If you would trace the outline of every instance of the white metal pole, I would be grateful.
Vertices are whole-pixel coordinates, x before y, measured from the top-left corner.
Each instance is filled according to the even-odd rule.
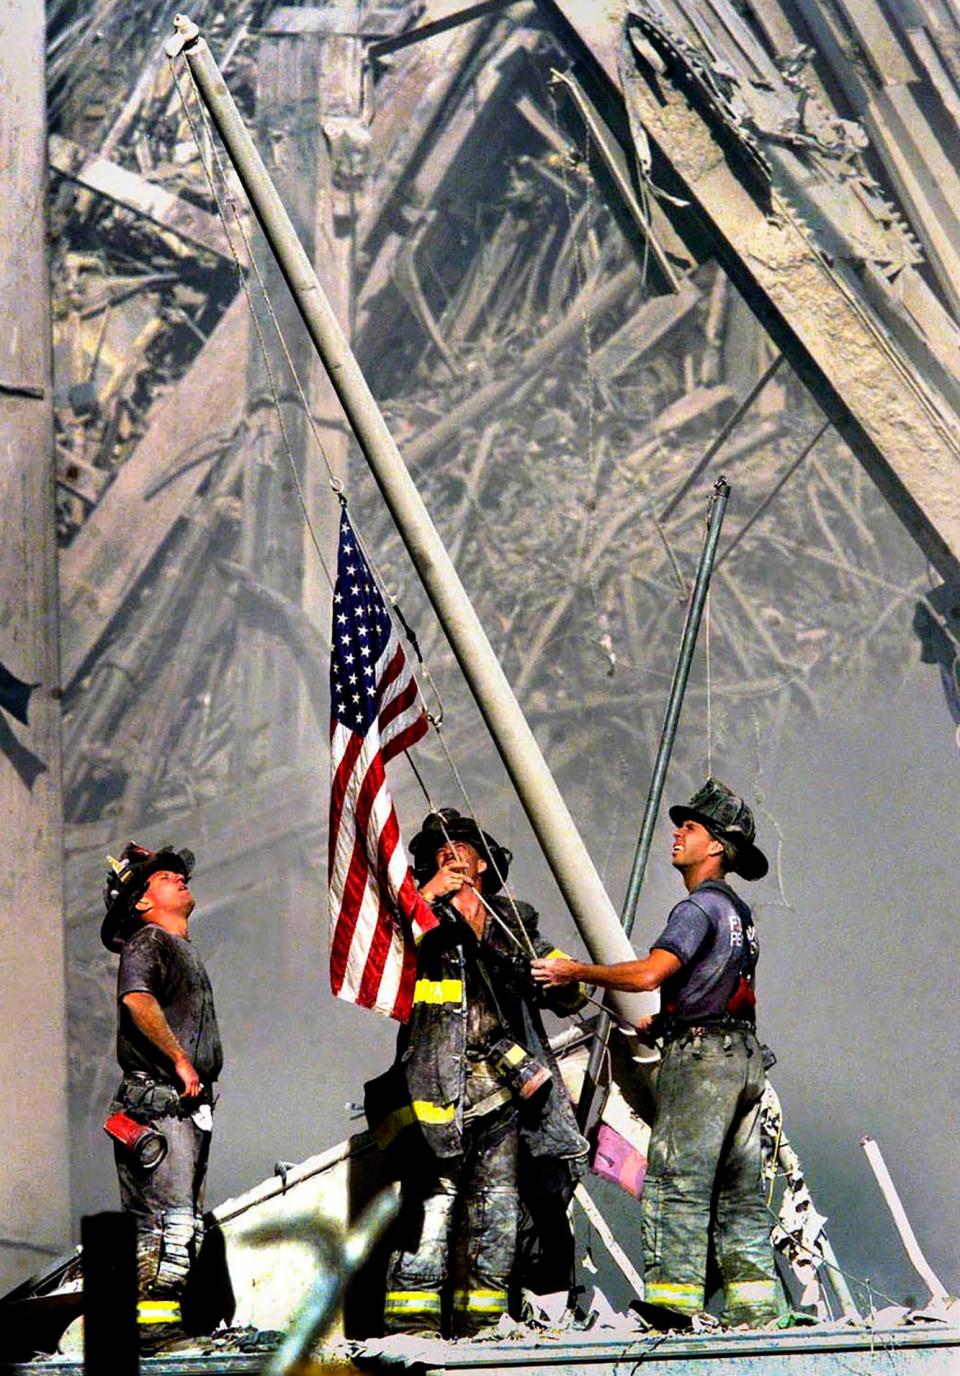
[[[896,1227],[908,1256],[917,1273],[928,1287],[932,1299],[946,1301],[951,1297],[930,1266],[920,1247],[877,1143],[871,1136],[865,1135],[860,1141],[894,1221]]]
[[[635,959],[635,954],[536,741],[348,343],[205,41],[191,20],[178,15],[176,36],[167,47],[171,58],[182,53],[232,161],[350,423],[488,727],[558,885],[594,962],[609,963]],[[609,999],[620,1017],[631,1024],[657,1009],[654,996],[618,993]]]

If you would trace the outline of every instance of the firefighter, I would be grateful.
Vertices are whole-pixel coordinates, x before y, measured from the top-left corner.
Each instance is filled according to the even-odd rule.
[[[110,860],[104,895],[106,910],[101,929],[102,944],[119,955],[117,1054],[123,1076],[105,1126],[113,1137],[122,1208],[135,1217],[137,1230],[138,1322],[141,1350],[148,1354],[171,1348],[185,1338],[181,1309],[182,1292],[202,1237],[203,1189],[210,1144],[216,1081],[222,1068],[222,1052],[209,977],[188,936],[188,924],[195,902],[188,885],[195,858],[190,851],[165,848],[154,852],[129,842],[119,861]]]
[[[523,1282],[539,1292],[565,1291],[572,1283],[573,1250],[565,1209],[587,1151],[545,1035],[537,1005],[545,1000],[529,976],[529,958],[522,951],[559,955],[539,934],[535,910],[500,897],[512,854],[468,818],[449,808],[428,815],[411,845],[415,878],[441,922],[420,941],[411,1021],[400,1029],[394,1066],[366,1087],[366,1113],[380,1145],[399,1156],[403,1200],[394,1250],[388,1264],[384,1319],[386,1331],[473,1336],[496,1324],[508,1306],[522,1206],[525,1237],[538,1236],[537,1274],[524,1270]],[[582,990],[553,990],[546,1001],[557,1011],[572,1012],[583,1003]]]
[[[770,1222],[761,1192],[760,1100],[764,1088],[766,1051],[756,1037],[754,980],[759,948],[750,908],[725,881],[730,872],[752,881],[764,877],[769,863],[755,844],[755,821],[748,805],[712,777],[687,804],[669,809],[674,826],[672,860],[689,894],[672,909],[666,927],[644,959],[610,965],[591,965],[569,960],[534,961],[532,976],[547,987],[578,980],[624,991],[661,989],[661,1012],[651,1029],[664,1041],[642,1204],[645,1297],[652,1315],[665,1326],[682,1325],[705,1306],[708,1256],[716,1258],[724,1288],[724,1323],[759,1327],[779,1317],[781,1296],[770,1239]]]

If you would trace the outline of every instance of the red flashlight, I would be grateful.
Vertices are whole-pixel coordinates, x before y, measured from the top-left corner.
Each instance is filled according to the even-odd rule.
[[[112,1138],[133,1154],[138,1165],[145,1171],[151,1171],[157,1167],[167,1154],[168,1146],[165,1136],[154,1128],[138,1122],[123,1111],[117,1111],[108,1117],[103,1124],[104,1131]]]

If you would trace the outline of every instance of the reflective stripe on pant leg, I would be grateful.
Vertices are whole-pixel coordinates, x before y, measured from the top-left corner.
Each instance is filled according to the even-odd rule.
[[[428,1330],[439,1333],[441,1321],[441,1297],[448,1272],[449,1239],[456,1194],[456,1172],[451,1163],[449,1167],[452,1173],[435,1176],[425,1190],[422,1180],[404,1182],[402,1208],[398,1229],[400,1244],[392,1254],[388,1265],[384,1314],[384,1325],[387,1332],[418,1331]]]
[[[384,1312],[386,1318],[391,1319],[428,1315],[437,1317],[438,1324],[441,1311],[441,1297],[439,1291],[421,1290],[388,1290],[385,1295]]]
[[[704,1286],[680,1282],[654,1281],[647,1279],[644,1283],[644,1298],[647,1303],[675,1310],[685,1314],[693,1314],[703,1309],[705,1301]]]
[[[723,1281],[723,1320],[729,1324],[747,1324],[752,1321],[767,1324],[780,1316],[780,1286],[777,1281],[763,1280]]]
[[[495,1322],[502,1313],[506,1312],[508,1300],[507,1290],[491,1289],[477,1289],[475,1290],[458,1290],[454,1292],[453,1301],[455,1313],[462,1316],[469,1315],[482,1317],[485,1322]]]
[[[182,1317],[180,1302],[174,1299],[142,1299],[138,1301],[137,1318],[138,1325],[150,1325],[179,1323]]]

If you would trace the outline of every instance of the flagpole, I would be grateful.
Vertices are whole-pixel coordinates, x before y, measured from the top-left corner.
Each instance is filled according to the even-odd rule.
[[[206,43],[195,24],[179,15],[167,51],[172,60],[181,53],[225,146],[318,353],[478,705],[551,870],[593,961],[604,964],[635,959],[635,953],[536,741],[348,343]],[[623,1021],[634,1023],[656,1008],[655,995],[616,993],[610,999]]]
[[[722,475],[715,483],[708,508],[705,532],[683,630],[665,715],[621,916],[622,925],[627,935],[631,933],[651,847],[664,787],[712,574],[723,521],[731,489]],[[577,1105],[578,1120],[582,1128],[587,1125],[602,1067],[611,1020],[605,1011],[597,1021],[589,1059]]]

